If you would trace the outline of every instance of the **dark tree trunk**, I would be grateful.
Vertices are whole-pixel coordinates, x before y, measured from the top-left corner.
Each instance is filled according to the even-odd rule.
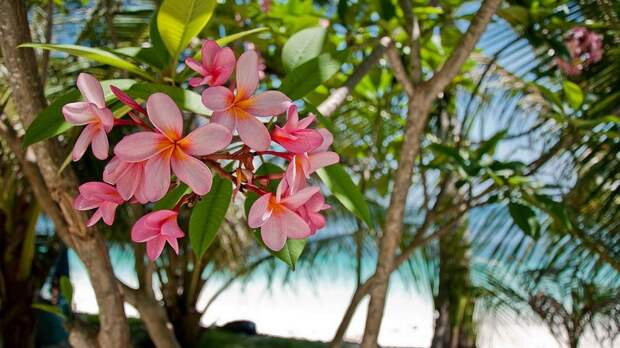
[[[453,232],[443,237],[439,241],[440,254],[439,285],[438,292],[434,299],[436,312],[438,315],[435,321],[435,328],[431,348],[475,348],[476,340],[474,320],[474,293],[471,282],[470,273],[470,251],[466,219],[455,221],[453,228]]]

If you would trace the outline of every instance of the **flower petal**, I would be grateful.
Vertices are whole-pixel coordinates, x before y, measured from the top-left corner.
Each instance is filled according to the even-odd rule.
[[[170,141],[164,136],[158,133],[146,131],[147,132],[139,132],[124,137],[114,148],[114,152],[120,160],[128,162],[138,162],[146,160],[161,152],[171,146]]]
[[[131,235],[132,241],[137,242],[146,242],[153,239],[159,235],[159,229],[148,226],[145,222],[148,218],[150,214],[142,217],[134,224],[131,231]]]
[[[232,106],[234,98],[233,94],[228,88],[221,86],[217,86],[213,87],[210,87],[203,91],[202,96],[202,103],[209,109],[215,112],[223,111],[227,109]]]
[[[323,141],[321,145],[314,150],[312,151],[315,152],[320,152],[327,151],[333,142],[333,135],[326,129],[322,128],[317,130],[322,136],[323,137]]]
[[[339,156],[336,152],[327,151],[326,152],[314,153],[310,154],[308,158],[310,163],[310,169],[308,174],[314,173],[315,171],[319,169],[339,162]]]
[[[109,149],[109,145],[106,132],[102,128],[98,128],[93,137],[92,142],[92,150],[96,158],[100,160],[104,160],[108,157]]]
[[[306,221],[299,216],[299,215],[291,210],[284,208],[279,213],[277,217],[273,217],[278,220],[281,225],[283,230],[287,237],[295,239],[301,239],[306,238],[311,235],[311,230]]]
[[[258,58],[257,54],[254,50],[250,50],[243,53],[239,58],[237,62],[236,78],[237,88],[237,99],[241,100],[246,99],[254,93],[257,88],[259,79],[258,68]]]
[[[82,157],[86,151],[92,140],[98,130],[97,126],[93,124],[90,124],[84,128],[81,133],[76,142],[72,151],[72,157],[73,161],[77,161],[82,158]]]
[[[213,63],[215,70],[215,75],[211,81],[210,85],[215,86],[221,85],[225,83],[229,78],[233,71],[235,67],[235,56],[232,50],[228,47],[223,47],[216,55]]]
[[[291,100],[284,94],[278,91],[266,91],[255,96],[249,98],[238,103],[238,107],[242,108],[249,113],[256,116],[267,116],[278,115],[284,113],[291,103]]]
[[[294,153],[301,153],[310,152],[320,146],[323,142],[323,138],[320,133],[312,129],[302,129],[296,131],[289,136],[281,136],[284,132],[277,129],[272,132],[272,138],[288,151]]]
[[[269,202],[272,196],[272,193],[267,193],[258,198],[253,204],[250,209],[248,215],[248,225],[252,228],[257,228],[261,226],[268,220],[270,216],[270,212],[268,212]]]
[[[71,124],[76,126],[79,125],[84,125],[92,122],[96,120],[97,116],[92,112],[92,104],[88,102],[73,102],[75,103],[70,103],[63,106],[62,111],[66,121]]]
[[[152,261],[156,260],[161,254],[162,252],[166,242],[166,238],[163,236],[158,236],[153,239],[149,240],[146,245],[147,253],[148,258]]]
[[[308,187],[298,191],[298,192],[292,195],[285,198],[281,201],[284,205],[290,209],[295,210],[310,200],[315,194],[319,192],[319,187]]]
[[[164,237],[175,253],[176,254],[178,255],[179,253],[179,246],[178,241],[176,238],[172,237],[166,237],[168,236]]]
[[[187,154],[194,156],[201,156],[213,153],[226,147],[232,141],[232,132],[226,127],[217,123],[211,123],[195,129],[178,143]]]
[[[286,242],[287,236],[284,230],[280,219],[269,218],[261,227],[261,237],[266,246],[270,249],[274,251],[278,251],[282,249]]]
[[[220,48],[216,41],[212,40],[205,40],[201,48],[201,56],[202,65],[206,67],[211,68],[214,64],[214,62],[216,55],[220,49]]]
[[[268,149],[271,142],[271,138],[267,129],[257,118],[245,112],[242,110],[236,113],[236,128],[242,141],[251,148],[257,151],[263,151]]]
[[[144,179],[145,185],[145,194],[149,201],[154,202],[162,198],[168,191],[170,184],[170,169],[171,155],[172,151],[165,151],[151,158],[146,162],[145,169],[145,175]]]
[[[212,182],[212,177],[210,169],[204,163],[197,159],[184,153],[182,150],[176,149],[171,160],[172,169],[175,174],[181,181],[185,183],[191,188],[193,192],[199,195],[206,195],[210,190]]]
[[[211,122],[219,124],[224,126],[232,132],[235,128],[236,124],[236,116],[235,108],[229,108],[229,109],[222,111],[217,112],[213,112],[211,118]]]
[[[96,201],[86,199],[83,195],[80,194],[74,199],[73,204],[73,208],[77,210],[90,210],[98,207],[98,202]]]
[[[110,202],[105,202],[100,206],[99,210],[101,211],[104,223],[110,226],[113,224],[115,216],[115,211],[118,205],[114,203]]]
[[[77,86],[81,93],[85,98],[88,101],[94,104],[99,108],[103,108],[106,106],[103,91],[100,82],[96,78],[89,74],[85,73],[80,73],[77,79]]]
[[[156,128],[170,139],[173,140],[177,140],[182,137],[183,125],[182,114],[175,102],[167,95],[163,93],[153,93],[148,99],[146,105],[148,116],[150,120]]]
[[[116,185],[117,190],[120,196],[125,200],[129,200],[138,190],[143,179],[143,174],[144,164],[140,163],[133,163],[129,164],[125,174],[118,178]]]
[[[97,223],[102,217],[102,213],[100,208],[95,211],[95,213],[89,219],[86,224],[88,226],[86,227],[91,227]]]
[[[189,57],[185,59],[185,63],[190,69],[203,76],[207,75],[207,72],[201,63],[197,62],[197,61],[190,57]]]
[[[170,218],[166,220],[166,222],[162,225],[161,232],[162,235],[176,239],[177,238],[181,238],[185,236],[184,232],[180,228],[177,223],[176,218]]]

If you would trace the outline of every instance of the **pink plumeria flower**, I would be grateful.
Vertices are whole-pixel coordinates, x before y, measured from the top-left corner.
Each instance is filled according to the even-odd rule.
[[[108,225],[112,225],[115,217],[115,211],[118,206],[124,202],[124,200],[113,186],[102,182],[89,182],[82,184],[79,188],[79,194],[75,199],[73,203],[73,207],[78,210],[88,210],[97,209],[87,223],[88,227],[92,226],[101,219]]]
[[[261,237],[266,246],[275,251],[281,250],[285,245],[287,238],[298,239],[302,239],[308,237],[311,233],[311,229],[307,222],[295,211],[304,204],[315,194],[320,191],[318,187],[309,187],[302,190],[293,195],[282,197],[287,183],[281,182],[277,190],[276,195],[269,193],[263,195],[254,202],[248,214],[248,223],[251,228],[261,228]]]
[[[190,86],[197,87],[202,85],[219,86],[225,83],[229,78],[235,66],[235,57],[233,51],[228,47],[220,48],[216,41],[207,40],[203,42],[201,53],[202,55],[200,63],[190,57],[186,58],[185,62],[188,67],[203,76],[192,78],[189,82]]]
[[[139,202],[143,204],[149,202],[146,195],[146,184],[144,178],[144,169],[146,161],[138,162],[125,162],[114,156],[103,170],[103,181],[116,185],[116,188],[121,197],[126,201],[130,200],[133,196]]]
[[[323,143],[323,137],[317,130],[311,129],[307,129],[310,124],[314,121],[315,117],[313,114],[301,120],[299,120],[296,104],[291,104],[288,109],[287,114],[287,121],[284,127],[276,126],[271,135],[272,140],[276,142],[290,152],[295,153],[300,153],[309,152],[315,149]]]
[[[320,212],[326,210],[332,207],[330,205],[326,204],[323,195],[319,192],[317,192],[303,205],[297,209],[297,213],[304,219],[310,228],[310,234],[313,235],[317,232],[316,231],[325,227],[326,223],[325,217]]]
[[[183,121],[181,111],[170,97],[162,93],[155,93],[148,98],[146,105],[148,116],[152,124],[156,127],[156,131],[148,131],[136,133],[125,137],[115,146],[115,154],[121,161],[134,163],[146,161],[145,168],[145,193],[147,201],[156,201],[162,198],[168,190],[170,185],[170,173],[171,169],[179,180],[187,184],[197,195],[204,195],[210,191],[212,180],[212,174],[207,165],[196,157],[208,155],[224,148],[230,143],[232,136],[231,132],[224,126],[212,123],[199,127],[183,138]]]
[[[134,242],[142,243],[146,242],[146,249],[148,258],[153,261],[160,256],[167,242],[178,256],[179,251],[178,238],[184,237],[184,233],[177,224],[177,220],[178,212],[171,210],[159,210],[150,213],[140,218],[133,226],[131,232],[131,237]]]
[[[319,169],[339,162],[339,154],[327,150],[333,142],[333,135],[326,129],[319,129],[318,131],[321,135],[323,139],[321,145],[309,152],[305,153],[297,153],[293,155],[286,170],[285,178],[288,183],[291,195],[306,186],[306,181],[310,175]]]
[[[252,96],[258,86],[258,57],[255,51],[245,51],[237,61],[236,74],[237,89],[235,94],[229,89],[223,86],[211,87],[204,91],[202,97],[203,104],[213,111],[212,121],[223,125],[232,131],[236,129],[242,141],[251,148],[258,151],[268,150],[271,140],[267,128],[255,117],[278,115],[286,111],[291,101],[287,96],[278,91],[268,91]]]
[[[109,146],[107,135],[112,129],[114,122],[114,118],[112,113],[106,106],[103,91],[100,83],[91,75],[82,72],[78,77],[77,82],[77,86],[86,101],[70,103],[63,106],[62,111],[67,122],[76,126],[86,125],[75,144],[72,153],[73,162],[79,160],[84,154],[90,144],[96,158],[103,160],[107,158],[109,150]]]

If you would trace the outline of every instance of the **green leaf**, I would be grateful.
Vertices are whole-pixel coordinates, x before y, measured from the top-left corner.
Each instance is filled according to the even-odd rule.
[[[66,317],[60,308],[54,305],[43,303],[36,303],[31,305],[32,308],[37,309],[54,314],[65,320],[67,319]]]
[[[65,104],[81,100],[81,95],[77,88],[71,88],[71,90],[59,97],[46,108],[40,112],[28,128],[25,134],[23,141],[24,146],[28,146],[40,141],[47,139],[60,134],[73,127],[73,126],[66,122],[62,113],[62,108]],[[115,97],[109,88],[111,84],[122,90],[127,90],[137,82],[135,80],[127,79],[121,79],[117,80],[106,80],[101,82],[107,103]]]
[[[325,41],[326,33],[326,29],[322,27],[318,26],[302,30],[294,34],[284,45],[282,51],[282,61],[286,71],[291,71],[311,59],[320,55]]]
[[[370,216],[369,208],[363,195],[356,184],[352,180],[350,176],[341,165],[336,164],[318,170],[317,173],[321,179],[326,185],[332,193],[343,205],[346,208],[366,223],[369,227],[373,225]]]
[[[253,234],[256,240],[261,244],[263,248],[267,249],[271,254],[284,262],[294,271],[296,266],[297,261],[303,252],[304,248],[307,243],[306,239],[301,240],[289,239],[287,241],[282,249],[278,251],[274,251],[268,248],[263,242],[259,230],[255,230]]]
[[[73,287],[70,280],[67,276],[62,276],[60,279],[60,291],[62,295],[66,300],[70,305],[72,303],[73,295]]]
[[[154,78],[139,67],[123,58],[111,52],[96,48],[66,44],[46,44],[28,43],[18,46],[21,47],[28,47],[59,51],[84,58],[104,64],[119,68],[133,73],[149,80],[154,81]]]
[[[520,203],[510,202],[508,205],[509,211],[514,223],[526,234],[531,237],[535,239],[539,238],[540,227],[534,211],[529,207]]]
[[[158,11],[156,11],[151,18],[149,26],[149,36],[152,46],[148,50],[155,56],[151,58],[157,62],[157,66],[161,69],[165,69],[171,59],[167,49],[159,33],[157,22]]]
[[[210,19],[214,11],[216,4],[216,0],[164,0],[160,7],[157,16],[157,26],[162,40],[175,63],[179,55],[187,46],[192,39],[202,31]]]
[[[479,158],[486,154],[490,156],[494,155],[498,143],[507,135],[507,130],[503,130],[496,133],[491,137],[480,145],[476,151],[476,156]]]
[[[293,69],[282,82],[280,90],[294,100],[302,98],[317,88],[339,71],[341,65],[340,61],[328,53],[326,53],[311,59]]]
[[[181,109],[204,115],[210,115],[212,112],[203,105],[200,94],[190,90],[172,86],[150,83],[137,83],[127,91],[127,94],[135,98],[140,98],[145,100],[152,94],[158,92],[164,93],[171,97]]]
[[[214,240],[219,229],[224,220],[227,211],[232,197],[233,190],[231,182],[218,176],[214,176],[211,191],[197,203],[192,210],[189,223],[189,231],[190,241],[192,248],[199,259],[202,257]]]
[[[584,98],[583,92],[580,87],[576,84],[570,81],[563,81],[563,90],[566,97],[572,109],[576,110],[580,108],[583,102]]]
[[[154,204],[153,210],[158,210],[173,209],[181,199],[184,196],[192,192],[190,188],[186,184],[182,183],[175,188],[169,191],[164,197]]]
[[[262,28],[257,28],[229,35],[216,40],[216,41],[219,46],[223,46],[228,45],[228,44],[244,37],[247,36],[257,33],[269,30],[269,28],[265,27],[260,27]]]

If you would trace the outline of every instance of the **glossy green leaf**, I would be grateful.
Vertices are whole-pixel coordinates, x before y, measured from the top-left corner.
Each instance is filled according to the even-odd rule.
[[[63,52],[88,59],[94,61],[119,68],[135,74],[152,81],[155,79],[138,66],[111,52],[96,48],[66,44],[46,44],[28,43],[18,46],[21,47],[27,47],[38,48]]]
[[[191,246],[198,258],[200,259],[215,239],[218,231],[225,218],[232,196],[233,190],[231,182],[218,176],[214,176],[211,191],[196,204],[192,210],[189,223],[189,233]]]
[[[70,305],[72,303],[73,295],[73,287],[70,280],[67,276],[62,276],[60,279],[60,291],[62,295],[66,300]]]
[[[294,100],[302,98],[317,88],[339,71],[341,62],[328,53],[326,53],[311,59],[293,69],[282,82],[280,90]]]
[[[160,7],[157,16],[157,27],[162,40],[171,56],[172,60],[176,61],[179,55],[187,46],[192,39],[201,32],[208,22],[213,14],[216,4],[216,0],[164,0]]]
[[[537,239],[540,231],[540,227],[537,219],[534,210],[527,206],[519,203],[511,202],[508,205],[509,211],[514,223],[526,234],[532,238]]]
[[[372,222],[370,216],[369,208],[365,199],[358,187],[358,185],[353,182],[350,176],[341,165],[336,164],[318,170],[317,173],[321,179],[330,190],[332,193],[343,205],[346,208],[362,220],[369,226],[372,226]]]
[[[289,39],[284,45],[282,51],[282,60],[285,70],[290,71],[321,54],[324,44],[326,36],[326,29],[318,26],[305,29],[298,32],[293,35]]]
[[[164,197],[154,204],[153,210],[173,209],[181,199],[184,196],[192,192],[190,188],[186,184],[182,183],[176,187],[168,192]]]
[[[303,252],[304,248],[307,243],[306,239],[301,240],[289,239],[287,241],[282,249],[278,251],[274,251],[268,248],[263,242],[260,234],[260,230],[255,230],[253,234],[256,240],[261,244],[263,248],[267,249],[271,254],[284,262],[292,269],[290,270],[295,270],[297,261]]]
[[[67,93],[57,98],[46,108],[40,112],[28,128],[24,137],[23,142],[24,146],[28,146],[40,141],[47,139],[60,134],[73,127],[73,126],[66,122],[62,113],[62,108],[65,104],[78,101],[82,99],[80,92],[76,88],[72,88]],[[104,92],[106,103],[115,98],[109,87],[111,84],[122,90],[127,90],[137,82],[135,80],[127,79],[120,79],[118,80],[107,80],[101,82]]]
[[[570,81],[563,81],[563,90],[568,102],[572,109],[576,110],[580,108],[584,100],[584,96],[582,91],[580,87],[576,84]]]

